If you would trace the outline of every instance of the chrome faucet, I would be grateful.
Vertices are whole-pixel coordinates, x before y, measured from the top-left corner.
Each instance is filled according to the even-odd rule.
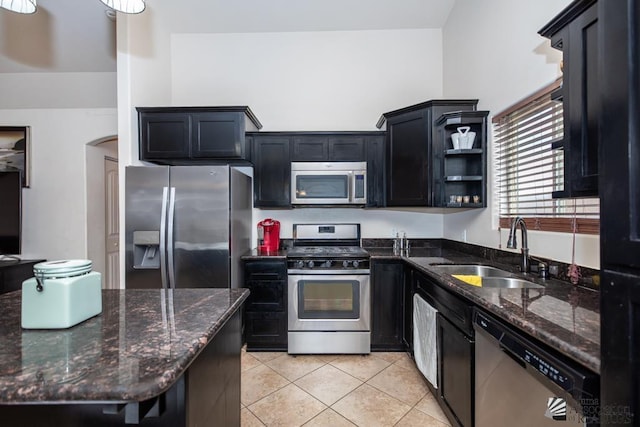
[[[522,246],[521,250],[522,256],[520,268],[523,273],[529,273],[531,268],[530,267],[529,250],[528,245],[527,230],[525,222],[523,218],[518,216],[513,221],[511,224],[510,231],[507,244],[507,248],[513,249],[517,249],[516,230],[517,226],[520,225],[522,240]]]

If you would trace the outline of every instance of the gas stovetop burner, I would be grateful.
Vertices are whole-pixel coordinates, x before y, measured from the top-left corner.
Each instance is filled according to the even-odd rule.
[[[289,250],[287,256],[290,258],[300,258],[323,257],[368,257],[367,251],[358,246],[304,246],[300,247],[295,247]]]
[[[360,270],[369,269],[369,253],[359,246],[360,238],[360,229],[359,224],[294,224],[294,246],[287,252],[288,266],[289,270]]]

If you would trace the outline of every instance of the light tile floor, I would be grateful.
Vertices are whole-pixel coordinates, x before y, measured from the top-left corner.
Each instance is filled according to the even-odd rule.
[[[367,356],[355,355],[305,355],[291,356],[283,352],[247,352],[242,350],[241,403],[241,422],[244,427],[261,426],[403,426],[444,427],[450,424],[427,387],[425,381],[408,355],[404,353],[373,353]]]

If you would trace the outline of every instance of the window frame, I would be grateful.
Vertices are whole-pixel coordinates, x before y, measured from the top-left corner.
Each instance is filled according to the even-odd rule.
[[[521,216],[530,230],[598,235],[600,230],[599,198],[552,198],[554,191],[563,174],[564,162],[558,160],[553,153],[562,154],[563,137],[544,141],[539,145],[545,145],[544,150],[539,150],[539,161],[544,160],[543,168],[549,167],[548,172],[552,173],[552,178],[531,178],[522,185],[542,183],[547,191],[529,194],[529,198],[540,198],[540,207],[536,202],[531,208],[531,200],[527,209],[520,206],[527,204],[527,197],[519,194],[517,188],[507,189],[506,176],[512,174],[514,169],[522,168],[522,158],[509,154],[510,160],[505,160],[505,150],[512,150],[517,143],[512,135],[518,132],[518,120],[525,122],[519,114],[530,111],[533,106],[542,106],[542,110],[553,108],[553,118],[558,115],[558,110],[555,97],[562,87],[562,77],[495,115],[492,120],[493,144],[495,162],[493,167],[499,223],[500,228],[509,228],[515,216]],[[561,132],[553,125],[553,121],[542,118],[541,125],[533,124],[535,139],[543,129],[554,135]],[[524,151],[531,150],[532,142],[524,142]],[[528,118],[530,114],[525,113],[523,117]],[[563,117],[561,109],[558,117]],[[506,162],[513,162],[507,167]],[[548,184],[550,179],[555,184]],[[510,202],[517,207],[509,206]],[[505,130],[509,131],[505,137]],[[533,171],[530,176],[536,175]],[[560,212],[554,212],[556,208]]]

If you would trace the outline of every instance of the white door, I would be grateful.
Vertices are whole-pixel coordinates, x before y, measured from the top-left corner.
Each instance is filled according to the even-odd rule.
[[[105,263],[105,277],[103,283],[106,289],[119,289],[119,216],[118,185],[119,181],[117,160],[105,156],[105,165],[104,169],[105,177],[105,241],[106,245],[105,252],[106,256]]]

